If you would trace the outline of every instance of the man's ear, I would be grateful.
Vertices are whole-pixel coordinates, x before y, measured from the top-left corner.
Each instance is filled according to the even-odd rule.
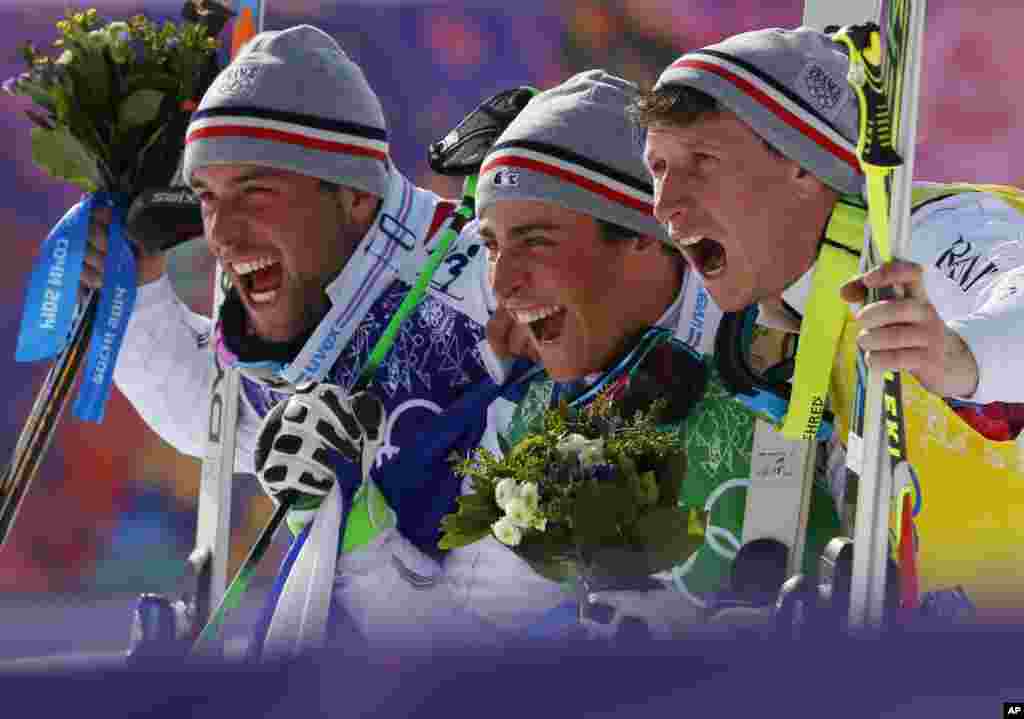
[[[372,221],[376,214],[380,201],[380,197],[370,192],[350,187],[340,187],[337,196],[337,201],[346,215],[358,223],[368,223]]]
[[[646,252],[652,250],[660,250],[661,241],[654,237],[649,235],[639,235],[634,240],[634,248],[640,252]]]
[[[819,195],[824,190],[829,187],[812,173],[804,168],[797,162],[790,160],[792,164],[791,177],[793,181],[794,188],[801,198],[805,199]]]

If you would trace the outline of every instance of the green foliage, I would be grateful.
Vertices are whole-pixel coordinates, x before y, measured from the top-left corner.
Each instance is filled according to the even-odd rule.
[[[676,430],[660,428],[657,422],[663,403],[656,400],[649,409],[625,420],[619,415],[617,402],[603,394],[581,412],[562,405],[543,414],[525,436],[513,448],[502,438],[500,457],[482,448],[455,462],[455,472],[471,480],[472,491],[458,499],[458,510],[442,520],[443,536],[439,545],[443,550],[463,546],[492,534],[507,544],[543,576],[558,582],[573,577],[586,565],[587,571],[639,576],[664,570],[682,561],[694,548],[687,532],[687,516],[676,506],[686,467],[683,437]],[[516,498],[528,485],[535,485],[539,501],[532,521],[542,520],[543,529],[524,521],[501,534],[497,527],[515,514],[499,504],[499,495]]]
[[[164,97],[164,93],[154,89],[140,89],[127,97],[119,106],[117,125],[119,129],[129,129],[144,126],[157,118],[160,107]]]
[[[636,545],[646,548],[645,556],[647,563],[645,574],[649,574],[666,570],[682,562],[697,548],[695,541],[688,533],[688,517],[679,507],[669,507],[661,506],[643,515],[632,528]]]
[[[88,191],[103,189],[131,195],[143,188],[134,186],[153,148],[163,140],[180,142],[180,138],[167,136],[163,131],[170,123],[182,130],[191,110],[188,103],[196,99],[201,72],[219,45],[200,23],[157,24],[140,15],[125,21],[102,22],[95,9],[68,12],[56,24],[55,57],[45,54],[29,43],[21,51],[29,70],[3,84],[7,93],[29,97],[41,111],[29,111],[36,128],[52,132],[33,133],[33,158],[39,167],[55,178],[68,181]],[[166,162],[166,153],[159,154],[159,163]],[[167,168],[168,180],[175,168]]]
[[[35,127],[31,131],[32,160],[39,166],[47,167],[50,174],[73,184],[88,192],[96,191],[102,184],[103,180],[96,160],[79,140],[63,128],[51,130]]]
[[[631,481],[633,492],[633,500],[641,507],[648,507],[656,504],[659,496],[659,490],[654,471],[649,471],[637,476]]]

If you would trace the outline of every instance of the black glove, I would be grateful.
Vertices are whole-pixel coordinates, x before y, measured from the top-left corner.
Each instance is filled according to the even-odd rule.
[[[264,491],[274,499],[287,490],[298,493],[304,509],[316,508],[337,479],[331,459],[331,450],[346,460],[359,463],[366,438],[376,441],[384,411],[380,399],[369,393],[361,392],[349,397],[341,387],[332,384],[320,383],[301,390],[276,406],[264,419],[258,436],[255,457],[257,476]]]

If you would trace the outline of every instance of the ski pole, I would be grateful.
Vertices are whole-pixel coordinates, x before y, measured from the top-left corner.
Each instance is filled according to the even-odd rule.
[[[464,181],[463,198],[449,226],[444,232],[413,287],[406,295],[375,346],[351,391],[357,392],[368,386],[377,368],[395,340],[400,325],[422,300],[429,282],[447,252],[449,246],[469,220],[473,218],[476,177],[472,175]],[[269,547],[272,539],[298,495],[282,492],[281,501],[240,567],[235,577],[226,590],[218,606],[195,641],[191,653],[195,654],[202,650],[203,646],[216,637],[226,613],[238,605],[248,588],[255,570]],[[363,467],[364,476],[368,473],[368,467]],[[378,435],[377,443],[383,439]]]
[[[925,13],[925,0],[899,0],[886,4],[886,44],[883,57],[882,32],[877,24],[846,27],[833,37],[849,47],[851,60],[850,80],[858,96],[860,107],[860,137],[857,152],[867,180],[868,204],[873,246],[867,248],[872,265],[905,255],[909,241],[913,148],[919,87],[920,51]],[[899,373],[869,369],[864,412],[862,462],[857,488],[857,504],[849,621],[851,629],[875,632],[882,627],[889,538],[889,515],[893,502],[893,459],[905,451]]]
[[[499,135],[539,90],[525,86],[496,94],[484,102],[441,141],[431,146],[429,160],[432,168],[439,173],[464,177],[461,200],[447,228],[442,232],[437,244],[413,286],[406,295],[371,352],[350,392],[366,389],[397,336],[399,327],[422,300],[433,276],[446,255],[451,244],[475,215],[475,198],[478,172],[484,157]],[[238,579],[245,569],[245,577],[237,583],[232,581],[232,596],[237,594],[236,604],[247,589],[254,567],[262,558],[269,544],[261,546],[264,535],[273,535],[290,507],[290,503],[282,501],[239,571]],[[205,641],[216,635],[215,629],[208,635],[204,627]],[[372,499],[369,486],[367,501]],[[223,603],[230,597],[226,591]],[[368,474],[368,468],[364,467],[364,474]]]
[[[31,483],[37,474],[68,400],[75,380],[87,353],[92,326],[99,302],[99,292],[90,289],[82,302],[84,307],[76,320],[70,340],[51,367],[37,395],[28,418],[19,436],[13,456],[0,481],[0,547],[4,543],[12,528],[23,500]]]
[[[227,613],[239,605],[258,565],[269,547],[278,529],[295,500],[294,490],[287,490],[282,493],[280,502],[225,591],[223,598],[194,642],[191,649],[192,654],[200,653],[204,647],[217,637]]]
[[[195,545],[191,557],[202,557],[205,564],[198,573],[196,600],[196,623],[201,626],[207,622],[210,608],[222,601],[227,581],[231,525],[231,501],[235,462],[238,410],[240,399],[240,373],[229,367],[222,367],[215,352],[211,352],[213,372],[209,390],[210,400],[205,445],[201,468],[197,501]],[[242,45],[263,28],[267,0],[234,0],[231,12],[222,2],[223,11],[234,17],[231,33],[230,56],[234,57]],[[210,322],[217,322],[226,291],[225,276],[219,262],[214,271],[214,292]],[[211,73],[207,83],[211,85],[214,77]]]

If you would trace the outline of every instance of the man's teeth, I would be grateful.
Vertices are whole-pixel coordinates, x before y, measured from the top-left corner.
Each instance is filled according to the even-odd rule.
[[[529,310],[509,310],[513,317],[518,323],[525,324],[531,323],[550,316],[564,309],[564,307],[556,305],[552,305]]]
[[[243,276],[258,270],[277,264],[275,260],[268,258],[259,258],[253,261],[245,262],[233,263],[232,267],[236,275]]]
[[[251,301],[255,304],[261,304],[269,302],[276,298],[277,290],[271,290],[266,292],[250,292],[249,294]]]
[[[674,243],[678,246],[686,247],[695,245],[699,243],[703,238],[703,236],[695,235],[697,236],[693,236],[678,238],[674,238]]]

